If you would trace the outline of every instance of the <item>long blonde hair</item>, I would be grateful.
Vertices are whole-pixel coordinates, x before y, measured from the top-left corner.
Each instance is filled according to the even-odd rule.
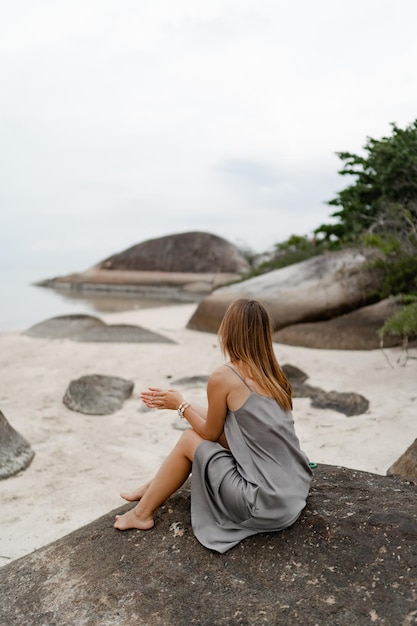
[[[228,355],[231,361],[239,361],[247,366],[252,379],[275,399],[283,410],[292,410],[292,388],[285,374],[279,365],[273,350],[272,339],[272,329],[269,316],[265,308],[257,300],[239,299],[232,302],[225,314],[219,328],[218,334],[223,355]]]

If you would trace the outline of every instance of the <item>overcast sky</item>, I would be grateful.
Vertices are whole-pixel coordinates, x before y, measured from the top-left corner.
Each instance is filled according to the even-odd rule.
[[[264,251],[293,233],[306,235],[328,218],[332,210],[326,204],[347,182],[337,174],[340,162],[335,153],[342,150],[360,152],[367,136],[379,138],[390,133],[390,121],[404,126],[417,118],[417,2],[413,0],[270,0],[1,0],[0,25],[0,178],[0,265],[81,270],[131,245],[150,238],[192,230],[210,231],[252,251]]]

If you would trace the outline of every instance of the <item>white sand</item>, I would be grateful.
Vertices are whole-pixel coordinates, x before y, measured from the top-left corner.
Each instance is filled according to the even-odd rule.
[[[78,343],[67,340],[47,340],[28,338],[15,333],[0,333],[0,407],[11,425],[31,443],[36,455],[29,468],[17,475],[0,481],[0,566],[22,556],[70,532],[121,505],[119,490],[132,488],[152,476],[181,433],[172,427],[178,420],[172,411],[145,411],[137,397],[139,391],[152,384],[168,387],[177,378],[209,373],[223,362],[215,335],[186,330],[185,326],[195,308],[195,303],[177,306],[100,316],[109,323],[134,323],[162,333],[175,340],[177,344],[132,344]],[[277,356],[281,364],[291,363],[309,374],[309,384],[329,390],[361,392],[371,403],[367,414],[349,418],[331,410],[312,409],[308,398],[294,399],[294,419],[302,446],[312,460],[383,474],[416,438],[417,350],[412,350],[406,365],[400,363],[403,353],[397,349],[356,352],[316,350],[276,345]],[[135,382],[134,394],[117,413],[109,416],[89,416],[70,411],[61,401],[70,380],[93,373],[121,376]],[[184,391],[187,399],[201,403],[206,399],[204,386]]]

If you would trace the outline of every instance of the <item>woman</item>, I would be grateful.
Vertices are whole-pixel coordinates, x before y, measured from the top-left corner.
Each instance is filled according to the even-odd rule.
[[[210,377],[207,386],[208,406],[206,410],[185,401],[177,390],[151,387],[140,396],[148,408],[175,409],[192,425],[182,435],[177,444],[156,475],[150,482],[133,492],[120,494],[128,501],[138,501],[135,507],[122,516],[117,516],[115,527],[121,530],[132,528],[149,529],[154,525],[153,512],[184,483],[192,469],[191,490],[191,517],[194,534],[204,546],[222,553],[233,547],[241,540],[256,533],[282,530],[294,523],[305,506],[312,475],[307,458],[301,450],[294,429],[292,414],[291,386],[274,355],[270,320],[264,307],[255,300],[239,299],[230,305],[219,328],[219,338],[223,354],[229,357],[230,362],[216,369]]]

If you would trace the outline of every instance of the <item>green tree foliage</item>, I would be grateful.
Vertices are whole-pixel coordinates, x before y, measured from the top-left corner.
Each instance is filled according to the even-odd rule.
[[[330,216],[336,219],[334,223],[322,225],[314,231],[319,239],[326,241],[337,247],[344,243],[359,243],[365,233],[371,233],[379,226],[383,227],[387,212],[393,214],[393,206],[402,211],[407,211],[410,219],[415,224],[417,220],[417,120],[402,130],[396,124],[392,124],[392,135],[378,140],[368,137],[364,147],[364,156],[346,152],[337,153],[344,164],[339,173],[354,180],[332,200],[328,204],[339,208]]]
[[[319,241],[325,242],[332,248],[338,248],[344,245],[363,245],[375,247],[381,252],[375,265],[383,270],[383,282],[378,294],[380,298],[398,294],[417,294],[417,120],[403,129],[392,123],[392,134],[379,140],[368,138],[364,147],[364,157],[347,152],[337,153],[344,164],[339,173],[350,178],[352,182],[333,199],[328,203],[339,208],[331,217],[335,218],[335,223],[322,225],[314,231]]]
[[[401,336],[403,337],[404,345],[406,346],[409,338],[417,336],[417,297],[407,296],[402,299],[403,306],[392,316],[388,319],[382,327],[379,332],[381,339],[388,334]]]
[[[315,238],[293,235],[286,241],[275,246],[275,251],[271,258],[254,270],[253,274],[258,274],[301,261],[330,249],[339,249],[346,246],[371,246],[378,249],[379,255],[374,264],[382,270],[383,282],[376,295],[382,298],[399,294],[409,294],[413,301],[400,300],[401,307],[393,317],[389,319],[381,330],[381,337],[388,333],[397,334],[406,338],[417,335],[417,120],[403,129],[392,123],[392,135],[379,139],[367,138],[362,156],[347,152],[337,153],[344,165],[339,173],[349,178],[349,185],[328,203],[338,209],[331,215],[333,223],[323,224],[314,231]]]
[[[285,241],[275,245],[275,249],[273,259],[271,263],[275,269],[303,261],[323,252],[323,248],[317,245],[316,239],[308,236],[299,236],[293,234]]]
[[[402,307],[381,327],[381,339],[387,334],[395,334],[403,337],[405,346],[409,337],[417,336],[417,302],[413,295],[417,297],[417,120],[403,129],[392,123],[392,134],[379,140],[368,138],[364,147],[364,157],[347,152],[337,153],[344,165],[339,173],[353,181],[328,204],[339,208],[333,215],[334,223],[321,225],[315,232],[318,238],[333,248],[348,244],[363,244],[377,248],[381,254],[374,264],[382,270],[383,280],[378,294],[380,298],[398,294],[408,294],[412,301],[402,300]]]
[[[243,277],[242,280],[278,269],[306,260],[323,252],[327,246],[317,244],[315,237],[301,236],[292,234],[288,239],[283,242],[276,244],[273,252],[268,259],[253,267],[250,273]],[[247,257],[253,266],[253,258]]]
[[[382,254],[375,262],[375,266],[383,269],[383,279],[379,294],[381,298],[396,294],[417,294],[417,219],[409,209],[404,207],[400,204],[392,204],[385,207],[381,212],[372,233],[368,232],[363,238],[365,244],[379,249]]]

